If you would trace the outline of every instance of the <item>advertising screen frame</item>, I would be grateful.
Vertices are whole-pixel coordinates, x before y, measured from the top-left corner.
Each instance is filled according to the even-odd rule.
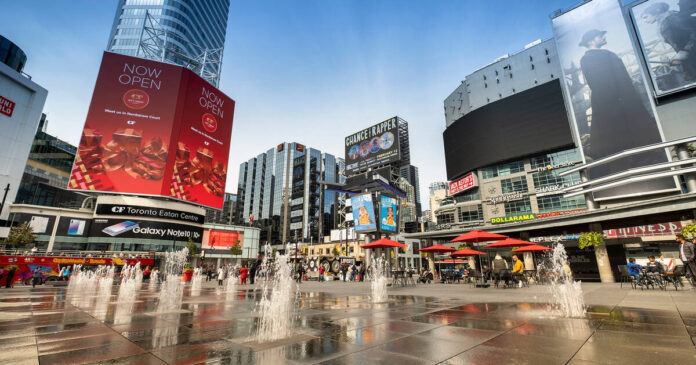
[[[398,117],[393,117],[352,134],[344,138],[345,146],[345,173],[349,175],[361,172],[369,168],[387,164],[401,160],[402,156],[399,134],[399,121]]]
[[[204,236],[201,248],[208,250],[228,250],[233,247],[236,246],[241,249],[244,245],[244,231],[236,231],[213,229],[205,229]],[[210,241],[214,239],[214,234],[221,234],[225,236],[229,235],[230,236],[237,235],[238,245],[222,246],[218,246],[214,243],[211,245]],[[223,240],[228,237],[222,237]]]
[[[377,226],[375,216],[375,209],[372,194],[364,194],[356,195],[351,197],[351,205],[353,213],[354,227],[356,232],[364,233],[377,231]],[[369,223],[360,224],[360,214],[359,212],[360,208],[365,208]]]
[[[571,118],[573,131],[584,162],[601,159],[627,149],[639,147],[664,141],[662,129],[640,60],[638,51],[632,41],[630,28],[619,0],[591,0],[551,19],[554,37],[561,68],[564,94]],[[678,191],[677,179],[672,178],[662,178],[640,182],[632,183],[593,192],[594,200],[599,201]],[[670,161],[668,155],[663,150],[656,150],[598,165],[587,170],[590,181],[633,168]]]
[[[668,65],[668,62],[659,60],[653,61],[649,53],[648,44],[658,41],[661,43],[667,43],[661,35],[655,34],[650,35],[654,37],[650,41],[646,41],[647,33],[651,30],[649,26],[640,19],[642,15],[641,13],[653,4],[664,3],[669,6],[668,11],[674,11],[672,6],[679,6],[678,0],[647,0],[632,5],[630,9],[631,19],[635,32],[648,73],[653,88],[652,89],[655,97],[660,97],[676,93],[696,87],[696,77],[694,77],[694,81],[670,88],[662,89],[658,81],[658,76],[656,73],[656,68],[665,69],[674,67],[677,65]],[[666,51],[666,54],[674,54],[673,59],[678,54],[672,45],[667,45],[672,51]],[[662,64],[663,66],[653,67],[652,63]],[[679,73],[683,74],[686,72],[682,70],[674,75],[677,77]],[[659,20],[655,22],[660,22],[656,27],[661,27],[662,23]],[[692,22],[696,23],[692,18]]]
[[[449,195],[455,195],[462,192],[466,191],[478,186],[478,182],[477,175],[473,171],[454,181],[449,183]]]
[[[161,197],[216,209],[223,208],[235,103],[231,98],[190,70],[180,66],[109,52],[104,52],[87,116],[67,189],[111,194]]]
[[[399,210],[398,201],[396,198],[386,195],[380,195],[380,231],[385,232],[392,232],[396,233],[398,231],[399,223]],[[388,209],[392,207],[392,212],[393,224],[389,224],[388,215]]]

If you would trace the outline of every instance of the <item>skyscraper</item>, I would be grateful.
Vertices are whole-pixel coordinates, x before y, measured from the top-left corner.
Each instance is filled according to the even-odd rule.
[[[117,9],[106,49],[113,52],[160,61],[172,63],[189,68],[217,87],[219,82],[230,0],[209,0],[203,1],[181,0],[119,0]]]
[[[338,199],[337,193],[321,189],[320,181],[333,182],[342,182],[343,178],[340,174],[345,165],[342,159],[298,143],[282,143],[240,165],[237,195],[237,202],[234,215],[236,224],[245,224],[251,221],[262,228],[261,241],[268,241],[275,244],[293,241],[319,242],[323,236],[328,236],[338,223],[337,211]]]
[[[400,167],[400,175],[404,178],[414,187],[415,191],[415,199],[416,215],[416,219],[422,215],[422,210],[419,179],[418,168],[409,164]]]

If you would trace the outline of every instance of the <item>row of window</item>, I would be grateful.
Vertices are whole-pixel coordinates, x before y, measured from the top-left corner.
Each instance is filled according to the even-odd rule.
[[[584,196],[577,196],[569,198],[564,198],[562,194],[557,195],[553,195],[538,197],[537,198],[538,213],[544,213],[554,211],[560,211],[580,209],[586,208],[586,204]],[[505,215],[513,215],[531,213],[532,209],[531,203],[529,197],[522,198],[524,199],[504,203]]]
[[[530,160],[531,169],[535,170],[539,168],[545,168],[548,166],[556,166],[562,164],[571,163],[581,161],[581,157],[579,149],[573,149],[532,157]],[[483,179],[488,179],[501,176],[504,176],[525,171],[524,163],[522,160],[518,160],[491,166],[485,167],[481,169]]]

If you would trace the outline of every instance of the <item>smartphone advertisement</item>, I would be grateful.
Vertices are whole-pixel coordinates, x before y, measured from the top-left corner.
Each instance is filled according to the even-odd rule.
[[[162,195],[221,209],[223,204],[226,171],[235,102],[188,69],[174,65],[112,53],[105,51],[69,183],[69,189],[145,195]]]
[[[164,222],[137,220],[99,219],[94,219],[91,225],[90,232],[90,237],[103,237],[134,238],[179,241],[186,241],[190,238],[197,243],[201,243],[203,235],[203,228],[182,224],[176,224]]]

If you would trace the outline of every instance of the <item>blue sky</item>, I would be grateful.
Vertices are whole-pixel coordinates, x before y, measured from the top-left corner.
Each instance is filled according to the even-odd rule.
[[[445,127],[443,101],[466,75],[506,53],[514,53],[536,39],[549,39],[552,35],[549,16],[554,10],[574,6],[580,0],[414,1],[405,0],[309,1],[232,0],[228,25],[220,89],[237,101],[230,156],[227,192],[236,192],[239,164],[284,141],[301,143],[343,157],[343,137],[397,114],[409,122],[412,164],[419,167],[423,206],[427,208],[428,184],[446,180],[442,133]],[[19,45],[29,55],[25,71],[38,83],[49,90],[45,111],[49,118],[49,132],[74,144],[78,143],[94,85],[102,52],[106,46],[117,4],[117,0],[4,0],[0,33]]]

